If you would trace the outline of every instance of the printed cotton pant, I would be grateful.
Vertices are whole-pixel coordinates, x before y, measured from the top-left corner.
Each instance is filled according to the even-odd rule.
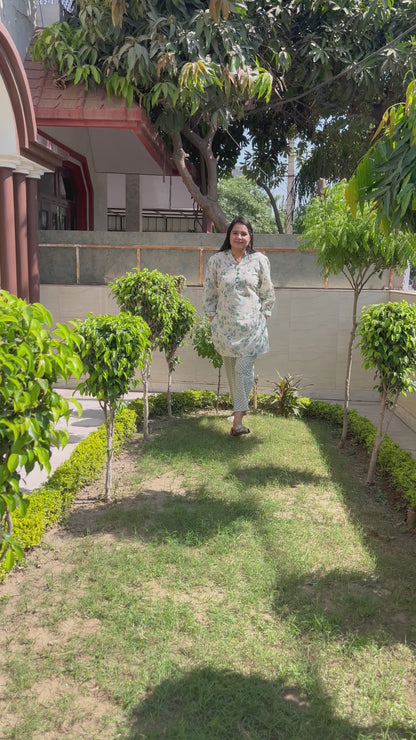
[[[257,356],[235,357],[230,356],[222,358],[223,360],[228,382],[234,412],[244,412],[248,411],[249,397],[254,381],[254,364]]]

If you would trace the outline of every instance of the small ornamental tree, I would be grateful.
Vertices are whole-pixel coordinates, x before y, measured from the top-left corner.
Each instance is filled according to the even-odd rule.
[[[163,344],[163,348],[168,367],[167,405],[168,409],[168,416],[172,417],[171,398],[171,392],[172,374],[176,367],[181,361],[178,355],[178,350],[184,343],[186,336],[192,329],[196,320],[196,310],[189,300],[184,298],[179,298],[176,317],[172,320],[172,329],[170,335]]]
[[[352,321],[347,353],[347,363],[345,381],[343,423],[340,446],[344,446],[347,435],[348,409],[349,405],[353,349],[358,321],[357,310],[359,295],[374,275],[381,275],[383,271],[390,268],[404,270],[408,261],[415,265],[416,255],[414,247],[414,240],[409,234],[395,233],[388,235],[380,234],[375,213],[369,204],[363,204],[363,208],[352,214],[345,199],[346,182],[342,181],[333,187],[325,189],[322,195],[314,198],[306,208],[303,223],[305,240],[299,248],[300,250],[312,247],[318,251],[317,261],[323,275],[343,273],[353,291]]]
[[[221,369],[223,362],[221,355],[216,350],[213,344],[212,338],[210,321],[205,318],[201,317],[200,321],[196,326],[193,333],[193,347],[196,351],[199,357],[208,359],[214,368],[218,369],[218,379],[217,392],[216,411],[218,414],[220,392],[221,374]]]
[[[376,436],[367,475],[367,484],[373,483],[378,455],[386,430],[384,423],[386,408],[395,408],[399,395],[416,390],[414,375],[416,371],[416,306],[403,301],[399,303],[376,304],[362,309],[358,329],[361,351],[364,359],[363,366],[368,369],[375,369],[376,388],[380,395],[380,410]]]
[[[107,447],[105,497],[108,502],[111,494],[113,443],[115,415],[123,402],[123,396],[140,381],[134,378],[136,370],[143,367],[150,349],[150,330],[142,318],[123,312],[116,316],[108,315],[95,316],[91,314],[83,321],[78,324],[78,330],[85,341],[82,351],[83,371],[88,377],[78,385],[78,390],[89,395],[95,396],[104,412],[107,440]]]
[[[60,418],[68,419],[71,413],[70,404],[52,388],[59,378],[69,379],[73,375],[80,376],[82,365],[77,352],[82,343],[81,337],[67,326],[58,324],[55,330],[51,332],[52,316],[41,304],[28,304],[5,291],[0,291],[0,560],[9,570],[13,565],[16,557],[20,560],[23,556],[23,550],[13,537],[12,513],[17,509],[24,515],[31,500],[20,492],[20,481],[23,474],[31,472],[36,464],[50,472],[51,447],[64,446],[68,439],[68,430],[55,428]]]
[[[145,441],[149,441],[149,432],[148,428],[149,416],[148,398],[151,364],[153,351],[157,348],[162,349],[164,344],[172,334],[173,323],[177,316],[179,299],[178,287],[181,281],[178,277],[162,273],[157,270],[150,271],[146,269],[140,271],[136,269],[117,279],[110,284],[112,293],[121,309],[141,318],[148,324],[150,331],[150,351],[146,358],[141,372],[144,388],[143,399],[144,403],[143,422],[143,432]]]

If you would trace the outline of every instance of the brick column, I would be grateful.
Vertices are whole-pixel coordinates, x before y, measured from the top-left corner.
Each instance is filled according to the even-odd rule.
[[[39,252],[38,243],[38,179],[32,177],[28,177],[26,182],[27,200],[27,231],[28,253],[29,298],[30,302],[39,302],[40,298]]]
[[[19,297],[29,302],[29,273],[28,250],[27,208],[26,173],[19,172],[15,171],[13,175],[15,211],[15,228],[16,250],[18,294]]]
[[[15,295],[18,295],[17,270],[16,251],[15,228],[14,190],[13,185],[13,169],[9,167],[0,167],[0,280],[1,288],[6,290]]]

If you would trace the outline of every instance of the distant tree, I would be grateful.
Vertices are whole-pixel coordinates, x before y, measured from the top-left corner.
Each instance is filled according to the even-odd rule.
[[[193,331],[193,346],[199,357],[208,359],[214,368],[218,369],[218,377],[217,392],[216,411],[218,414],[220,393],[221,375],[221,368],[223,364],[223,360],[221,356],[216,350],[213,344],[212,338],[210,321],[204,317],[200,317],[200,319]]]
[[[52,316],[40,303],[28,304],[5,291],[0,291],[0,560],[8,570],[13,566],[15,559],[22,560],[23,550],[13,536],[13,525],[12,514],[18,508],[23,516],[30,504],[30,498],[24,496],[20,489],[22,474],[31,472],[37,464],[49,472],[52,447],[64,447],[68,439],[68,430],[57,428],[56,423],[61,419],[68,420],[72,410],[68,401],[60,395],[54,387],[60,378],[67,380],[73,375],[79,377],[82,365],[78,352],[82,343],[82,338],[67,326],[60,324],[52,331]]]
[[[240,215],[248,218],[252,225],[255,232],[260,233],[275,233],[277,229],[274,219],[271,215],[271,208],[269,200],[262,191],[259,186],[244,175],[224,178],[219,182],[218,189],[218,197],[220,206],[230,221],[236,216]]]
[[[124,395],[140,381],[134,377],[137,370],[143,368],[150,346],[150,329],[142,318],[123,312],[118,315],[90,315],[83,321],[77,324],[78,331],[85,341],[82,350],[83,371],[86,377],[77,387],[81,392],[96,397],[104,413],[107,441],[105,495],[106,501],[110,500],[111,493],[114,426],[116,412],[122,405]]]
[[[315,197],[306,208],[303,220],[303,237],[307,240],[300,245],[299,250],[312,247],[318,251],[317,261],[324,276],[343,273],[353,291],[352,323],[347,353],[347,363],[345,380],[343,426],[340,443],[341,447],[346,443],[353,349],[357,326],[357,307],[360,294],[372,276],[379,275],[385,270],[391,268],[405,270],[408,261],[415,265],[416,259],[413,238],[403,233],[387,236],[380,233],[375,213],[369,204],[365,204],[362,209],[353,215],[348,207],[345,197],[346,181],[325,189],[321,196]]]
[[[173,319],[171,333],[161,346],[164,352],[168,367],[168,377],[167,398],[168,416],[172,417],[171,396],[172,373],[181,362],[178,353],[179,348],[184,344],[186,336],[191,332],[196,320],[196,310],[189,300],[181,297],[178,302],[177,311],[176,315]]]
[[[284,234],[285,216],[279,209],[279,196],[275,193],[284,181],[287,170],[287,159],[290,149],[291,130],[287,130],[287,136],[270,128],[266,125],[260,127],[256,135],[251,137],[250,146],[245,149],[242,173],[266,193],[273,216],[275,224],[274,230]]]
[[[364,368],[375,370],[376,388],[380,395],[380,410],[376,436],[367,474],[367,484],[373,483],[379,450],[386,432],[384,424],[386,408],[395,408],[399,396],[416,390],[415,374],[416,370],[416,306],[404,302],[396,303],[376,304],[362,309],[358,330]]]
[[[365,104],[363,112],[357,111],[353,114],[336,116],[331,117],[315,130],[308,141],[304,140],[299,141],[296,149],[297,157],[297,174],[295,180],[295,191],[298,203],[304,204],[317,194],[317,181],[322,178],[329,184],[334,184],[344,179],[348,180],[353,176],[358,163],[368,148],[382,112],[379,105],[374,106],[370,111]]]

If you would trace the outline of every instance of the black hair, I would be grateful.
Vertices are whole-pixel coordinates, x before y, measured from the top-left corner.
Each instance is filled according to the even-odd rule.
[[[231,249],[230,238],[230,234],[233,228],[237,224],[241,224],[245,226],[248,230],[250,235],[250,241],[246,249],[247,253],[254,253],[253,242],[253,230],[250,222],[246,218],[241,216],[237,216],[237,217],[233,219],[229,225],[227,230],[226,235],[224,242],[218,251],[225,251]]]

